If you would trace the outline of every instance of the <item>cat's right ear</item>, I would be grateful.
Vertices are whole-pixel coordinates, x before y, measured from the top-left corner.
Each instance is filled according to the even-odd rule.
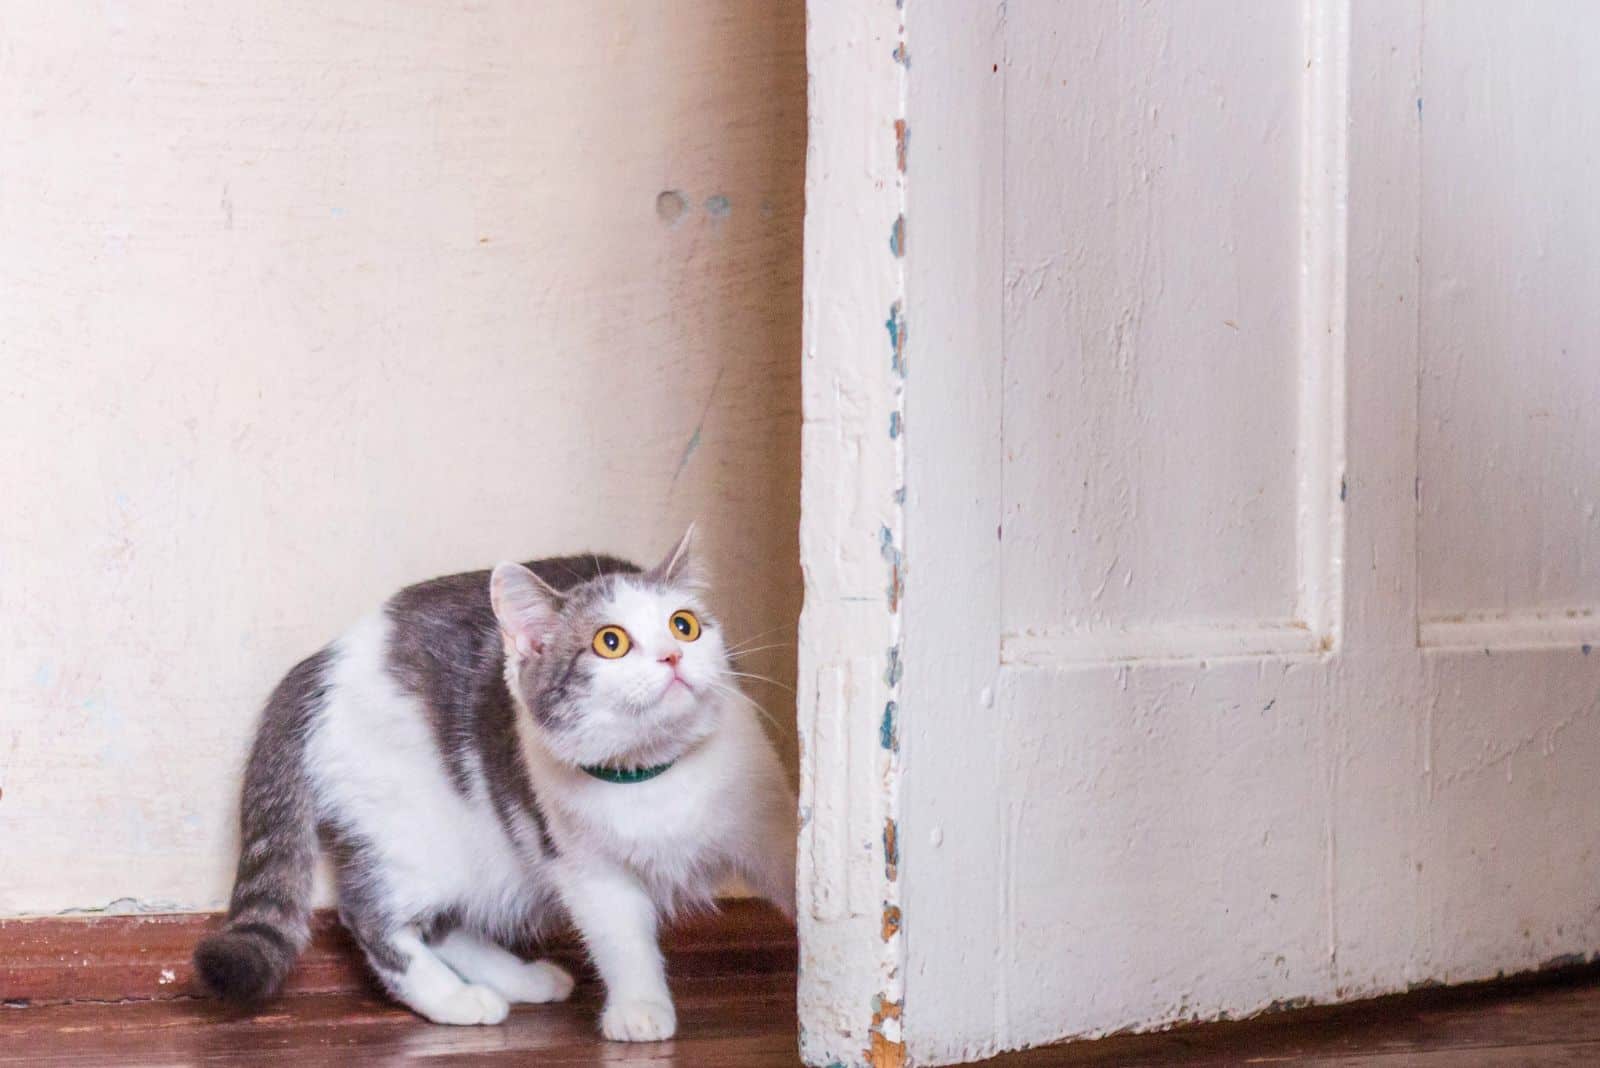
[[[503,561],[493,569],[490,581],[491,603],[508,653],[513,650],[525,658],[541,653],[554,632],[559,610],[560,594],[523,565]]]

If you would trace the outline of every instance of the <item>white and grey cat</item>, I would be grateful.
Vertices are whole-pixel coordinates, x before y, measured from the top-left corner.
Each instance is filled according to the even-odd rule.
[[[677,1025],[657,941],[658,917],[706,903],[731,874],[793,915],[795,818],[791,788],[750,702],[738,690],[721,628],[707,605],[685,536],[671,554],[649,571],[604,555],[558,558],[435,579],[404,589],[336,642],[292,669],[267,704],[247,769],[242,798],[242,851],[226,926],[199,944],[194,961],[203,980],[220,995],[249,1003],[276,992],[307,941],[314,861],[320,840],[334,861],[341,918],[392,995],[431,1021],[453,1024],[497,1024],[513,1002],[548,1002],[567,998],[574,980],[551,961],[524,961],[504,947],[526,942],[564,914],[577,929],[607,990],[600,1026],[607,1039],[643,1041],[670,1038]]]

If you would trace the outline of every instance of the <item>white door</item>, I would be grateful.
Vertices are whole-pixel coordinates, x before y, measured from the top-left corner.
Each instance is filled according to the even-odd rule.
[[[935,1064],[1042,1041],[1531,970],[1600,950],[1600,651],[1600,322],[1600,75],[1588,55],[1600,35],[1600,9],[1587,3],[1210,2],[811,0],[805,383],[801,1024],[810,1063]]]

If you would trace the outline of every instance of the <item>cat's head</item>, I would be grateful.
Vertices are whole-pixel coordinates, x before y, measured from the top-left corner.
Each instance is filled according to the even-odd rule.
[[[541,740],[554,757],[568,764],[643,767],[674,760],[711,732],[732,682],[722,631],[705,602],[702,578],[690,551],[692,528],[657,566],[641,572],[612,572],[558,592],[520,564],[502,563],[491,573],[491,598],[506,652],[506,682],[538,727]]]

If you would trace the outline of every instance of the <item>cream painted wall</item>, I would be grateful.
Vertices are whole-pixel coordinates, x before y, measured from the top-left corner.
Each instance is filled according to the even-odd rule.
[[[652,555],[697,518],[733,634],[776,646],[748,660],[751,670],[791,683],[797,610],[799,228],[804,130],[803,8],[797,3],[710,2],[190,3],[41,4],[9,0],[0,5],[0,698],[0,914],[217,907],[231,880],[238,771],[259,704],[278,675],[400,584],[501,559],[588,548]],[[788,691],[760,686],[752,692],[786,723]]]

